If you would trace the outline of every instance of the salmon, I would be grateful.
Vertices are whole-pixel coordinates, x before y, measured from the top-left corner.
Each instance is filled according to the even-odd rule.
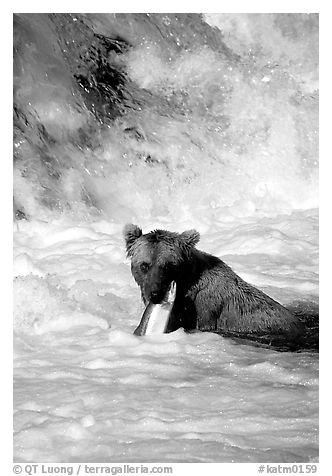
[[[133,334],[141,336],[143,335],[160,334],[164,333],[166,329],[176,296],[176,285],[175,281],[172,281],[161,303],[158,304],[148,303],[143,313],[140,323],[136,329]]]

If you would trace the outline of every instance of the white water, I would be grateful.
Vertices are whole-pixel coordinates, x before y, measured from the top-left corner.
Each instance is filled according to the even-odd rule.
[[[18,136],[15,175],[15,201],[30,219],[14,222],[14,309],[15,348],[14,461],[221,462],[297,462],[318,460],[318,355],[311,353],[282,353],[237,343],[210,333],[185,334],[181,329],[169,335],[137,337],[132,335],[143,311],[138,288],[131,276],[121,233],[124,222],[133,221],[148,231],[156,226],[178,231],[194,227],[202,233],[200,248],[223,258],[241,276],[284,304],[297,300],[318,302],[317,169],[316,26],[313,16],[230,15],[206,17],[209,24],[223,29],[226,46],[241,57],[241,63],[219,52],[209,25],[194,19],[179,26],[173,18],[163,17],[164,36],[159,39],[152,23],[134,18],[97,15],[88,18],[96,32],[110,36],[118,32],[134,46],[120,58],[127,73],[138,89],[132,93],[143,99],[140,108],[131,109],[111,122],[98,123],[70,85],[69,74],[56,47],[47,48],[50,26],[44,17],[24,18],[26,30],[19,26],[23,46],[17,55],[21,62],[17,76],[17,102],[33,125]],[[49,143],[37,130],[41,122],[54,140]],[[45,168],[43,162],[45,140],[49,166]],[[143,139],[138,141],[128,128],[135,128]],[[190,47],[178,50],[175,45],[190,41]],[[39,56],[31,46],[32,30]],[[85,132],[85,139],[77,135],[80,128]],[[54,180],[50,170],[61,175]],[[77,42],[82,38],[74,31]]]

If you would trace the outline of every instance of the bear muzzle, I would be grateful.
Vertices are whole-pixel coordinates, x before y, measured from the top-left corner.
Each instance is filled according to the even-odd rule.
[[[148,299],[151,303],[156,304],[160,304],[165,296],[166,290],[162,289],[163,290],[154,290],[149,293]]]
[[[152,282],[147,282],[143,287],[143,294],[145,299],[153,304],[160,304],[164,298],[167,291],[169,287],[170,283],[166,282],[156,282],[150,283]]]

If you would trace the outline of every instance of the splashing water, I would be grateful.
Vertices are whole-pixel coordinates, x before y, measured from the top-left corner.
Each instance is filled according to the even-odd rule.
[[[314,14],[19,14],[14,19],[14,130],[15,282],[15,457],[17,461],[157,461],[202,462],[315,461],[318,457],[318,354],[285,353],[239,344],[207,332],[187,335],[181,330],[168,335],[140,338],[132,335],[141,314],[139,295],[124,255],[121,231],[123,224],[132,220],[147,230],[161,226],[178,232],[195,226],[202,234],[200,248],[223,258],[238,274],[284,304],[303,301],[310,306],[318,301],[317,185],[318,163],[318,17]]]
[[[91,207],[111,218],[122,221],[169,216],[174,220],[200,215],[209,205],[218,217],[259,213],[275,213],[317,206],[317,48],[317,19],[315,15],[261,15],[212,17],[222,30],[212,28],[197,15],[135,15],[91,15],[87,17],[67,15],[22,15],[17,18],[15,102],[16,108],[16,142],[15,195],[18,208],[30,216],[45,216],[45,208],[64,210]],[[229,48],[222,38],[228,37]]]

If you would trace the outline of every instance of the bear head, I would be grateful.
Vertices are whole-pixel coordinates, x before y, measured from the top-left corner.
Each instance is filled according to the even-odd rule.
[[[131,270],[135,280],[141,289],[142,297],[145,303],[150,302],[157,304],[161,302],[170,284],[173,280],[177,282],[181,276],[196,244],[198,243],[200,236],[196,230],[191,230],[181,233],[177,233],[159,229],[143,234],[141,228],[135,225],[127,224],[124,228],[123,232],[125,240],[127,255],[131,260]]]

